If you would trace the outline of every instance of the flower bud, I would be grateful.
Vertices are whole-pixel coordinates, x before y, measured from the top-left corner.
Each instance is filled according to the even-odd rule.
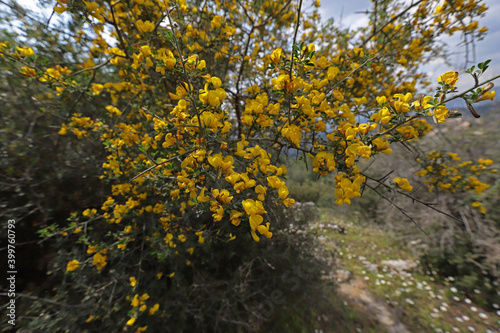
[[[475,110],[471,104],[467,103],[467,107],[468,109],[475,118],[479,118],[480,116]]]
[[[482,92],[482,94],[483,94],[488,91],[494,87],[494,83],[493,82],[489,82],[485,87]]]

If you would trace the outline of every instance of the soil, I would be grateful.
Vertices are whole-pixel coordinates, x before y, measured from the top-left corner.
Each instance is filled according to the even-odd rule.
[[[386,327],[388,333],[411,333],[409,331],[400,319],[395,309],[391,308],[382,300],[375,298],[366,288],[366,283],[360,277],[355,277],[338,285],[338,290],[345,298],[348,302],[364,311],[362,312],[369,313],[376,317],[378,321]]]

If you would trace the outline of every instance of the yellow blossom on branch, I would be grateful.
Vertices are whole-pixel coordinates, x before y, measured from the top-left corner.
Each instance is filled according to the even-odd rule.
[[[411,186],[406,178],[395,177],[393,180],[397,185],[400,188],[406,191],[412,191],[413,189],[413,187]]]
[[[68,262],[66,270],[68,272],[74,271],[80,266],[80,262],[77,260],[73,260],[69,262]]]
[[[449,86],[450,89],[453,89],[458,80],[458,72],[452,71],[447,71],[447,72],[438,77],[436,81],[441,82]]]
[[[155,26],[153,23],[147,20],[145,21],[139,20],[135,23],[139,32],[142,33],[152,32],[154,30]]]

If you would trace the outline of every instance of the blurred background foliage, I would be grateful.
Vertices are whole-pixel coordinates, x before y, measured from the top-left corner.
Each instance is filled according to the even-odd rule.
[[[105,105],[103,99],[93,99],[91,103],[84,95],[68,99],[59,99],[47,85],[33,78],[27,79],[19,73],[19,65],[0,57],[0,120],[2,124],[0,131],[0,208],[0,218],[5,221],[14,217],[18,220],[16,238],[17,243],[16,256],[19,270],[25,273],[16,280],[19,290],[33,290],[46,282],[45,275],[47,262],[52,259],[53,246],[47,242],[40,244],[37,232],[40,228],[53,224],[64,225],[70,213],[86,206],[93,207],[99,204],[103,197],[103,193],[99,175],[105,151],[99,141],[81,141],[69,136],[60,136],[58,132],[62,122],[66,121],[74,111],[91,114]],[[34,11],[27,11],[11,3],[12,7],[0,6],[0,40],[16,45],[24,44],[33,48],[39,56],[38,61],[45,64],[78,62],[83,51],[70,46],[69,40],[56,29],[45,29],[41,18]],[[32,18],[33,25],[23,24],[19,16]],[[70,35],[75,30],[76,26],[66,26],[59,29],[68,29]]]

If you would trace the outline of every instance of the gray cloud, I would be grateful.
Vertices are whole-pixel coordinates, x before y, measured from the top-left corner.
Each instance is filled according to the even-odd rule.
[[[469,86],[473,82],[469,75],[465,74],[464,68],[488,59],[492,60],[490,67],[482,79],[486,80],[500,73],[500,3],[496,0],[485,0],[486,6],[490,8],[486,13],[485,17],[479,20],[480,26],[486,26],[489,30],[486,36],[483,40],[475,42],[475,59],[473,54],[469,52],[469,63],[466,64],[465,48],[460,43],[461,39],[459,34],[449,37],[440,39],[441,43],[446,43],[449,56],[448,59],[449,65],[440,59],[435,59],[421,68],[431,77],[434,78],[446,71],[453,69],[459,71],[461,78],[458,87]],[[373,4],[368,0],[354,0],[342,1],[322,0],[321,14],[324,20],[333,17],[336,25],[353,28],[367,22],[366,15],[358,13],[369,10]],[[473,64],[472,60],[476,60]]]

